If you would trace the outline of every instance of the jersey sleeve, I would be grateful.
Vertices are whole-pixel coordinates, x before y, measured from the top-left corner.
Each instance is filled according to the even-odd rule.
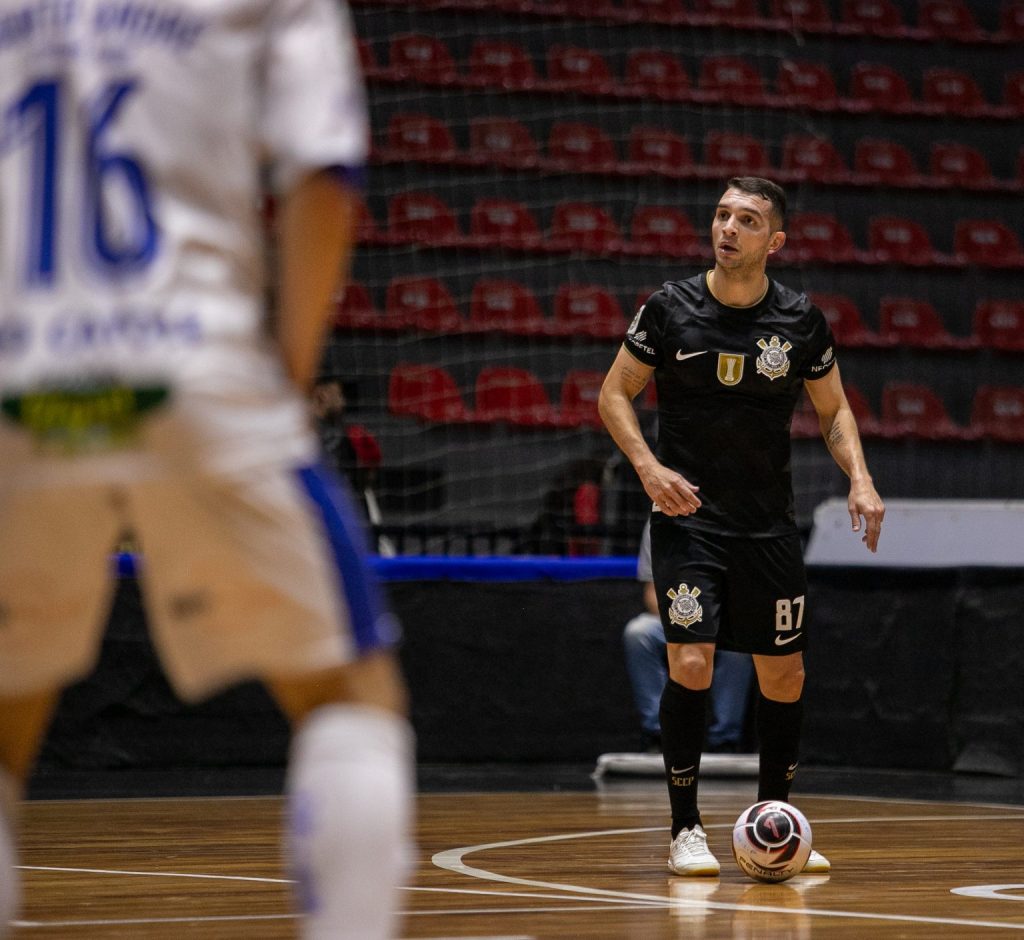
[[[662,290],[651,295],[639,309],[628,329],[623,345],[635,358],[652,367],[657,367],[661,361],[661,339],[666,310]]]
[[[271,167],[271,184],[277,192],[288,190],[307,172],[328,168],[340,171],[351,185],[361,186],[369,147],[369,127],[365,93],[350,15],[347,7],[333,0],[278,0],[273,4],[268,29],[261,121],[261,143]]]
[[[812,319],[807,351],[800,377],[810,380],[821,379],[832,370],[836,363],[836,346],[834,336],[825,316],[817,306],[811,306],[808,316]]]

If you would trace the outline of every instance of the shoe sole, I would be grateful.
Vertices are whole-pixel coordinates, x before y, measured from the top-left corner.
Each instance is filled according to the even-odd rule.
[[[711,877],[720,875],[720,865],[712,865],[695,866],[680,870],[669,861],[668,866],[669,871],[677,875],[685,877],[689,876],[698,877]]]
[[[817,864],[813,865],[809,864],[802,869],[802,873],[809,874],[826,874],[830,873],[831,867],[827,862],[825,865]]]

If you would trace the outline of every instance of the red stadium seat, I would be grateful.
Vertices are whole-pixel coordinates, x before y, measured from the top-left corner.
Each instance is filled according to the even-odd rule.
[[[695,15],[694,20],[698,22],[729,26],[748,26],[763,20],[757,0],[691,0],[693,11]]]
[[[879,316],[881,337],[897,345],[935,350],[962,350],[975,348],[978,344],[977,339],[955,337],[948,331],[939,314],[931,303],[923,299],[902,297],[885,297],[880,301]]]
[[[469,321],[470,330],[484,332],[497,331],[521,335],[541,335],[548,331],[548,322],[533,292],[519,282],[502,279],[481,278],[475,282],[471,295]]]
[[[379,154],[380,159],[390,161],[417,160],[427,162],[448,162],[455,156],[457,150],[454,138],[447,126],[439,119],[427,114],[396,113],[390,118],[387,128],[386,144]]]
[[[977,390],[973,401],[970,427],[978,435],[1002,442],[1018,444],[1024,443],[1024,386],[1000,386],[982,385]]]
[[[850,97],[855,102],[875,110],[898,113],[911,110],[913,99],[906,79],[891,66],[877,63],[862,62],[855,64],[851,72]]]
[[[1024,115],[1024,71],[1013,71],[1005,75],[1003,93],[1003,103],[1008,110],[1016,115]]]
[[[602,55],[595,50],[573,45],[559,45],[549,47],[547,54],[547,85],[555,90],[591,94],[606,94],[611,92],[615,86],[609,65]]]
[[[519,426],[556,427],[562,424],[544,386],[536,375],[524,368],[507,366],[491,366],[482,368],[475,382],[475,417],[479,420],[489,422],[505,422]]]
[[[625,89],[632,94],[646,97],[650,96],[670,100],[684,97],[689,93],[691,86],[690,77],[677,57],[671,53],[660,49],[634,49],[629,54],[626,61],[625,80]]]
[[[862,391],[855,385],[844,383],[844,391],[852,412],[857,423],[860,435],[866,437],[879,435],[881,430],[881,422],[876,416]]]
[[[733,103],[754,104],[763,102],[765,97],[762,77],[756,66],[746,58],[730,55],[711,55],[703,58],[700,67],[699,87],[702,92],[715,99]]]
[[[793,105],[822,110],[831,110],[837,108],[838,96],[834,77],[828,66],[822,63],[806,61],[782,60],[779,65],[776,81],[776,93]]]
[[[1000,24],[1003,38],[1014,41],[1024,40],[1024,0],[1003,0],[1000,16]]]
[[[969,219],[956,222],[954,237],[954,251],[968,263],[985,266],[1004,267],[1015,267],[1024,266],[1024,256],[1018,235],[1001,221]]]
[[[567,169],[593,171],[607,171],[616,166],[618,160],[614,145],[610,137],[599,126],[581,122],[569,122],[559,121],[552,125],[549,135],[547,149],[547,159],[553,167],[563,170]]]
[[[565,284],[557,289],[553,304],[554,332],[564,336],[588,336],[598,338],[620,339],[624,337],[627,326],[619,301],[605,288],[595,285]]]
[[[492,39],[477,39],[471,47],[467,69],[467,83],[479,86],[496,86],[511,90],[537,87],[538,78],[533,61],[524,46],[513,41]]]
[[[882,395],[882,430],[885,435],[891,437],[913,437],[931,440],[952,440],[963,439],[967,436],[964,429],[957,426],[950,417],[943,402],[932,388],[922,384],[891,382],[884,387]]]
[[[925,104],[933,106],[948,114],[974,116],[984,113],[987,106],[977,82],[968,72],[959,69],[947,68],[932,68],[926,70],[923,77],[922,94]]]
[[[764,146],[760,140],[751,135],[726,131],[712,130],[707,133],[704,143],[704,166],[722,176],[763,174],[768,168],[768,157]]]
[[[675,258],[695,258],[700,256],[700,246],[697,234],[687,215],[682,210],[669,206],[637,206],[634,211],[630,227],[631,240],[627,247],[630,253],[642,255],[663,255]]]
[[[857,260],[858,254],[847,229],[834,215],[818,212],[804,212],[791,215],[786,227],[787,241],[783,252],[798,261],[808,261],[845,262]]]
[[[670,23],[686,23],[688,16],[685,0],[620,0],[619,8],[627,13],[632,14],[639,20],[643,22]]]
[[[782,21],[787,28],[794,28],[798,30],[821,31],[830,31],[832,27],[832,21],[831,14],[825,0],[772,0],[772,16],[776,19]]]
[[[435,194],[422,191],[410,191],[392,196],[388,203],[388,237],[397,242],[420,242],[432,244],[453,244],[459,242],[460,234],[457,221],[450,207]]]
[[[784,140],[781,164],[782,176],[787,180],[799,181],[805,179],[820,182],[841,182],[849,179],[849,172],[840,154],[830,138],[797,133],[787,135]]]
[[[931,147],[929,161],[929,171],[932,178],[944,185],[959,186],[967,188],[986,188],[993,185],[994,180],[987,158],[976,148],[960,142],[934,142]]]
[[[869,221],[869,249],[873,261],[882,264],[900,264],[920,266],[947,263],[950,259],[940,256],[933,247],[927,230],[918,221],[891,216],[874,216]]]
[[[427,84],[450,84],[457,79],[457,71],[451,54],[444,42],[436,37],[419,33],[404,33],[392,37],[389,49],[389,71],[392,76],[406,80],[413,80]]]
[[[382,244],[389,240],[379,229],[365,201],[361,200],[357,203],[356,214],[356,236],[359,243],[364,244]]]
[[[381,75],[382,71],[376,56],[373,44],[369,40],[361,38],[357,40],[357,52],[362,73],[367,78],[374,78]]]
[[[513,118],[497,117],[478,117],[469,121],[470,147],[467,158],[470,162],[505,167],[525,167],[536,166],[539,161],[539,148],[529,129],[521,122]]]
[[[973,334],[984,347],[1006,352],[1024,352],[1024,301],[1016,300],[979,300],[975,308],[973,322]]]
[[[560,399],[560,410],[563,421],[567,426],[586,426],[599,428],[603,426],[598,410],[598,398],[605,376],[605,372],[588,370],[568,370],[562,384]]]
[[[394,278],[388,285],[385,300],[385,316],[394,327],[408,328],[431,332],[460,332],[464,326],[464,321],[448,288],[436,278],[411,276]]]
[[[485,198],[477,201],[471,209],[470,222],[470,239],[474,244],[520,250],[531,250],[539,248],[544,241],[536,219],[530,210],[521,202],[497,198]]]
[[[335,301],[335,310],[332,322],[335,329],[372,329],[385,327],[389,325],[377,309],[366,286],[358,281],[351,281],[346,284],[344,291]]]
[[[923,179],[909,150],[903,145],[891,140],[872,138],[861,138],[856,141],[854,149],[853,169],[855,174],[863,184],[881,184],[904,187],[921,185]]]
[[[628,145],[628,161],[641,170],[649,170],[672,176],[686,176],[692,174],[694,167],[694,160],[690,144],[687,138],[673,132],[655,128],[638,126],[631,129]]]
[[[556,204],[553,211],[550,232],[546,240],[546,246],[555,251],[578,251],[601,254],[618,251],[622,246],[622,237],[619,228],[607,210],[592,203],[580,201],[563,201]]]
[[[906,28],[901,13],[892,0],[843,0],[840,21],[841,25],[853,31],[881,35],[897,35]]]
[[[863,319],[860,310],[852,299],[843,295],[814,293],[811,297],[812,301],[821,309],[840,347],[845,348],[885,345],[876,334],[869,330]]]
[[[927,35],[933,38],[964,40],[979,39],[982,34],[969,7],[963,0],[918,0],[918,25]]]
[[[442,366],[401,363],[394,367],[390,373],[388,391],[388,406],[390,413],[400,416],[413,416],[430,422],[449,423],[465,422],[471,420],[460,390],[452,375]]]

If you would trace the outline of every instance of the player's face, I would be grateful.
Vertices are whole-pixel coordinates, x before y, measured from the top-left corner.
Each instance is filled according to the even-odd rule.
[[[712,225],[712,242],[717,266],[729,271],[760,270],[764,268],[768,254],[779,249],[785,237],[781,231],[772,231],[772,204],[763,197],[734,189],[728,189],[717,204]]]

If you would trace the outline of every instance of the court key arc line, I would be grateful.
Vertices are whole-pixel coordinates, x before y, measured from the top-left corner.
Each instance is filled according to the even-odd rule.
[[[829,910],[808,907],[798,909],[767,905],[739,904],[706,900],[696,901],[531,879],[505,875],[470,865],[463,860],[465,856],[482,851],[580,839],[663,831],[665,826],[640,828],[597,830],[586,832],[566,833],[489,843],[450,849],[435,854],[431,860],[435,866],[448,871],[481,880],[588,896],[624,899],[635,901],[658,901],[668,906],[700,908],[728,911],[750,911],[844,919],[879,920],[891,922],[1017,930],[1024,931],[1024,924],[974,919]],[[915,817],[896,817],[893,821],[926,821],[959,819],[976,820],[979,814],[960,817],[941,816]],[[839,823],[878,823],[878,818],[848,818],[818,821],[814,824]],[[1019,813],[1005,816],[985,815],[985,819],[1006,818],[1020,818]],[[730,824],[713,824],[706,828],[720,828]]]

